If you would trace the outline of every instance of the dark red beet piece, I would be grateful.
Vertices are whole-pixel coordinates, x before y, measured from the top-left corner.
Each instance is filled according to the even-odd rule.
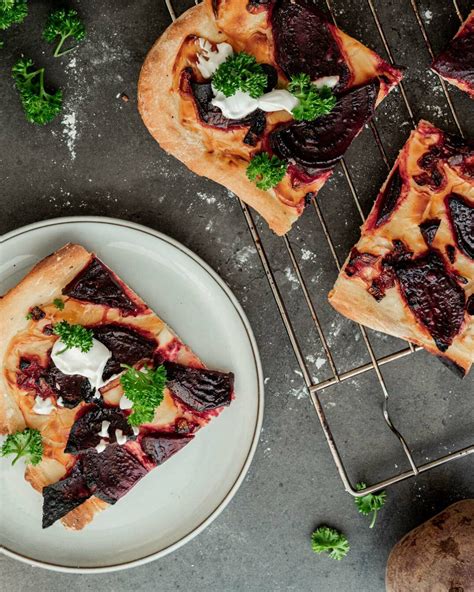
[[[351,73],[337,42],[332,33],[326,16],[309,0],[278,0],[273,8],[271,18],[276,57],[276,61],[288,78],[300,73],[308,74],[312,80],[327,76],[339,76],[340,80],[335,90],[340,92],[346,89],[351,77]]]
[[[83,401],[90,401],[94,394],[94,390],[91,385],[88,379],[79,375],[65,375],[57,368],[52,363],[45,373],[46,381],[57,396],[62,398],[64,407],[73,408]]]
[[[468,25],[464,31],[457,37],[452,40],[444,52],[442,52],[434,62],[432,66],[435,71],[446,77],[460,81],[464,81],[474,88],[474,26]]]
[[[52,396],[54,396],[55,393],[45,379],[46,372],[47,372],[46,368],[41,365],[39,360],[35,358],[29,358],[21,357],[19,365],[19,370],[17,373],[17,385],[22,389],[35,391],[36,395],[45,398]]]
[[[82,469],[83,469],[81,460],[79,459],[74,466],[68,476],[61,480],[53,484],[43,488],[43,517],[42,524],[43,528],[49,527],[57,520],[61,518],[88,499],[92,495],[87,485]]]
[[[108,436],[110,442],[116,442],[115,432],[116,428],[122,430],[123,434],[129,437],[133,437],[133,430],[127,420],[127,418],[123,411],[117,408],[104,408],[94,405],[82,413],[72,426],[65,449],[66,453],[77,454],[88,449],[93,448],[99,444],[101,437],[98,433],[101,429],[102,421],[109,421]]]
[[[127,295],[124,288],[109,269],[100,261],[94,257],[91,261],[62,291],[63,294],[79,300],[121,309],[123,311],[132,314],[138,312],[139,308]]]
[[[33,306],[29,311],[29,315],[31,316],[32,320],[38,321],[42,319],[46,316],[44,311],[39,307],[37,306]]]
[[[94,337],[108,348],[112,353],[112,357],[107,363],[103,373],[103,379],[106,380],[112,376],[122,371],[121,364],[132,365],[145,358],[152,358],[155,350],[158,344],[154,338],[148,337],[131,327],[117,324],[106,324],[93,327]]]
[[[350,277],[358,275],[362,272],[364,268],[372,266],[375,261],[377,260],[378,256],[368,253],[363,253],[359,252],[357,248],[354,247],[351,252],[349,260],[343,271]]]
[[[391,215],[395,209],[399,201],[401,194],[403,183],[399,168],[398,166],[392,173],[388,181],[388,183],[383,194],[377,204],[377,211],[375,227],[379,227],[383,224],[388,221]]]
[[[94,449],[88,451],[83,457],[83,471],[87,485],[93,494],[109,504],[113,504],[126,494],[148,472],[138,459],[123,446],[116,444],[111,444],[100,454]]]
[[[458,247],[469,258],[474,259],[474,206],[469,203],[465,198],[455,193],[451,193],[446,199],[446,203],[449,214],[450,223],[454,233]]]
[[[417,319],[429,332],[441,352],[446,351],[460,330],[463,323],[466,297],[464,291],[447,269],[441,256],[437,251],[431,250],[419,257],[409,260],[405,258],[391,261],[391,265],[400,285],[401,292],[407,304]]]
[[[468,300],[466,305],[466,309],[469,315],[474,316],[474,294],[471,294],[471,295]]]
[[[160,465],[173,455],[184,447],[188,443],[195,437],[191,434],[183,435],[177,433],[157,432],[150,432],[141,439],[141,447],[145,453],[156,465]]]
[[[430,219],[425,221],[419,225],[420,230],[427,246],[431,246],[436,234],[440,224],[440,219]]]
[[[229,405],[232,398],[234,378],[233,374],[210,370],[193,368],[169,362],[165,362],[165,366],[168,380],[167,386],[173,395],[179,399],[191,408],[199,412],[203,412]]]
[[[273,152],[280,158],[296,164],[310,174],[320,170],[331,168],[340,160],[354,139],[364,126],[373,116],[379,86],[378,81],[355,89],[340,97],[332,112],[311,122],[303,121],[295,121],[289,124],[283,124],[275,129],[270,135],[270,145]]]

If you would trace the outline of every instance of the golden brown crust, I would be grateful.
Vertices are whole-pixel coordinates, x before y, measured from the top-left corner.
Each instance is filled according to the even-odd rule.
[[[17,374],[21,355],[32,356],[47,366],[49,351],[58,337],[42,333],[46,325],[60,320],[87,325],[99,323],[119,323],[143,330],[155,337],[161,350],[168,351],[167,358],[185,365],[202,366],[202,362],[174,333],[161,319],[148,308],[140,297],[124,284],[128,294],[140,307],[141,312],[135,316],[123,316],[120,310],[77,300],[62,295],[62,290],[90,261],[94,255],[79,245],[68,244],[40,262],[11,290],[0,301],[0,358],[2,369],[0,380],[0,433],[11,433],[30,427],[41,431],[44,449],[43,460],[36,466],[28,465],[25,472],[25,478],[40,494],[44,487],[56,482],[64,477],[76,460],[73,456],[64,452],[70,429],[83,402],[71,409],[57,407],[50,415],[38,415],[33,411],[35,392],[24,391],[17,385]],[[203,426],[209,421],[204,418],[197,418],[188,411],[179,407],[166,388],[164,400],[157,410],[152,423],[157,426],[167,426],[180,416],[191,421],[194,425]],[[82,528],[92,520],[95,513],[105,508],[109,505],[93,496],[62,519],[64,526],[77,530]],[[117,405],[122,395],[118,378],[102,389],[102,396],[108,404]],[[39,321],[25,319],[28,311],[38,305],[47,316]],[[59,312],[52,302],[56,298],[62,298],[65,308]]]
[[[190,38],[201,37],[215,43],[230,42],[236,50],[250,51],[261,61],[274,64],[272,35],[266,12],[253,14],[246,9],[247,2],[240,0],[224,0],[219,2],[217,27],[210,2],[205,2],[188,10],[170,26],[156,42],[148,54],[141,70],[138,87],[138,107],[143,120],[152,135],[164,149],[172,154],[194,172],[222,184],[259,212],[277,234],[284,235],[304,210],[305,194],[315,194],[320,190],[330,173],[325,174],[311,183],[301,186],[292,186],[287,177],[276,187],[268,191],[259,190],[246,176],[246,169],[251,156],[259,148],[243,145],[241,130],[233,131],[207,128],[199,122],[195,112],[187,110],[183,117],[183,105],[186,101],[180,92],[179,78],[182,68],[177,72],[177,57],[185,41]],[[388,65],[378,56],[360,43],[334,28],[340,46],[354,73],[354,85],[366,82],[378,74],[384,74],[388,82],[382,83],[378,101],[382,99],[401,78],[401,73]],[[280,114],[267,115],[267,126],[273,126],[281,118]],[[187,66],[195,65],[188,61]]]
[[[329,302],[341,314],[361,324],[376,330],[408,340],[423,347],[434,355],[441,356],[461,367],[467,374],[474,359],[474,320],[466,310],[464,323],[451,345],[444,354],[439,350],[427,329],[417,321],[415,316],[403,300],[397,286],[387,289],[382,299],[378,302],[369,291],[374,279],[380,276],[381,259],[393,250],[393,241],[402,241],[415,256],[425,252],[427,247],[419,228],[422,222],[435,218],[441,221],[431,246],[444,254],[447,246],[455,243],[446,211],[445,198],[452,192],[459,194],[474,204],[474,184],[458,175],[456,171],[445,162],[442,169],[447,183],[442,189],[431,190],[428,186],[420,187],[412,177],[424,173],[418,164],[420,158],[430,147],[438,142],[442,132],[429,123],[421,121],[417,129],[411,135],[395,164],[393,170],[399,167],[400,173],[405,180],[402,189],[403,199],[399,200],[396,209],[387,222],[375,229],[374,224],[379,206],[390,178],[384,184],[371,213],[362,227],[360,240],[355,246],[358,252],[376,257],[375,261],[365,266],[361,274],[348,275],[345,270],[351,256],[349,255],[329,296]],[[463,287],[467,298],[474,293],[474,262],[457,248],[455,262],[450,266],[453,271],[467,280]]]

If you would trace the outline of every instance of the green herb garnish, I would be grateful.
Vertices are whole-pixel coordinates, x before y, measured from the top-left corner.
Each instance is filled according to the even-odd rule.
[[[312,83],[308,74],[299,74],[292,77],[287,89],[299,100],[299,104],[293,109],[292,114],[296,120],[312,121],[321,116],[329,114],[335,106],[337,101],[335,96],[330,88],[326,86],[319,88]]]
[[[248,165],[246,173],[249,180],[254,181],[259,189],[267,190],[277,185],[282,180],[286,173],[287,165],[284,161],[279,160],[275,155],[271,156],[268,153],[264,152],[254,156]]]
[[[52,94],[48,93],[45,89],[44,82],[44,68],[35,70],[31,59],[22,58],[12,67],[12,74],[17,88],[20,94],[21,101],[27,120],[32,123],[43,125],[50,122],[60,113],[62,106],[62,91],[58,90]]]
[[[239,90],[243,92],[248,92],[252,98],[258,98],[263,94],[267,83],[267,77],[261,64],[257,63],[255,57],[244,52],[239,52],[228,57],[217,69],[212,79],[212,86],[217,90],[221,92],[227,97],[234,95]]]
[[[346,556],[350,548],[348,541],[345,535],[334,529],[326,526],[322,526],[312,533],[312,548],[315,553],[328,553],[331,558],[336,560],[340,560]]]
[[[78,42],[84,39],[86,33],[84,25],[80,19],[76,10],[72,9],[67,10],[63,9],[59,9],[50,13],[45,27],[43,33],[43,37],[47,42],[52,43],[59,37],[57,45],[54,52],[54,57],[60,57],[72,51],[77,45],[63,51],[61,50],[65,42],[68,38],[73,38]]]
[[[32,320],[33,318],[33,314],[30,310],[30,313],[29,311],[25,317],[28,320]]]
[[[28,13],[27,0],[0,0],[0,30],[4,30],[15,24],[22,22],[26,17]]]
[[[167,380],[166,368],[162,365],[155,369],[146,366],[139,370],[126,365],[121,365],[128,370],[121,377],[120,381],[126,397],[133,402],[132,414],[128,418],[129,423],[134,426],[153,421],[155,410],[161,403],[164,397],[164,390]]]
[[[373,513],[372,521],[369,527],[373,528],[376,520],[378,511],[384,506],[386,499],[386,491],[382,491],[377,494],[368,494],[364,496],[354,498],[355,505],[357,506],[358,510],[362,515],[367,516]],[[356,485],[356,489],[359,491],[363,491],[367,487],[365,483],[361,482]]]
[[[63,300],[59,298],[55,298],[53,301],[54,306],[59,310],[63,310],[65,306],[64,302]]]
[[[1,449],[1,456],[4,456],[12,454],[16,455],[12,462],[13,466],[20,457],[25,457],[27,462],[36,465],[41,461],[43,453],[43,446],[40,432],[35,429],[26,428],[25,430],[8,435]]]
[[[79,348],[82,352],[87,352],[93,347],[93,331],[79,324],[73,325],[70,324],[66,321],[62,321],[55,325],[53,329],[54,334],[58,335],[66,347],[58,353],[58,355],[71,348],[75,347]]]

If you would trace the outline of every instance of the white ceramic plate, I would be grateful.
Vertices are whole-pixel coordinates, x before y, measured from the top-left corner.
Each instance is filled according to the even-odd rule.
[[[4,236],[0,245],[0,294],[15,285],[37,261],[68,242],[77,242],[94,251],[147,302],[210,367],[234,372],[236,398],[228,408],[197,435],[196,440],[141,481],[118,503],[97,515],[92,523],[80,532],[66,531],[59,522],[44,531],[41,527],[42,498],[23,480],[23,466],[12,468],[5,459],[1,460],[0,517],[3,553],[25,562],[58,571],[98,572],[122,569],[161,557],[181,546],[199,533],[218,516],[236,492],[244,477],[256,448],[263,416],[263,381],[258,351],[248,320],[231,291],[210,267],[182,245],[166,236],[145,227],[119,220],[93,217],[55,219],[27,226]]]

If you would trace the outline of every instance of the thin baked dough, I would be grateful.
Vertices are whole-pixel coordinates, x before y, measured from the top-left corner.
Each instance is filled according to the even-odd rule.
[[[402,150],[389,177],[383,187],[368,218],[361,230],[361,238],[349,255],[329,296],[329,301],[334,308],[346,317],[373,329],[411,341],[444,360],[464,374],[468,373],[474,358],[474,320],[467,304],[472,301],[474,290],[474,260],[456,245],[456,236],[447,213],[446,198],[454,192],[474,208],[474,181],[469,172],[463,174],[463,163],[459,156],[439,158],[436,162],[435,176],[439,170],[442,176],[434,178],[436,186],[430,187],[426,182],[426,169],[419,166],[430,153],[430,149],[435,148],[445,141],[445,134],[428,122],[421,121]],[[447,269],[465,294],[466,308],[463,321],[459,331],[446,351],[441,351],[428,330],[417,318],[402,296],[399,284],[387,288],[384,295],[377,294],[376,284],[383,270],[383,259],[394,251],[394,246],[399,240],[415,257],[422,256],[432,248],[441,256]],[[402,183],[398,198],[384,220],[380,219],[385,200],[398,170],[401,177]],[[438,222],[430,248],[420,229],[420,225],[433,223]],[[472,150],[467,158],[467,167],[472,156]]]
[[[156,314],[151,311],[141,298],[122,282],[123,286],[140,311],[137,315],[124,315],[120,309],[78,300],[62,295],[63,288],[79,274],[91,260],[94,255],[78,244],[68,244],[36,265],[19,284],[7,293],[0,301],[0,358],[2,366],[0,376],[0,434],[13,433],[28,427],[40,430],[44,447],[43,459],[37,466],[27,465],[25,477],[36,490],[41,492],[44,487],[62,479],[75,462],[76,457],[63,451],[77,413],[86,403],[82,402],[72,409],[58,407],[49,415],[38,415],[33,412],[35,393],[23,390],[17,386],[17,374],[21,355],[32,356],[44,362],[57,336],[44,334],[43,329],[46,325],[62,320],[77,324],[89,325],[115,323],[142,329],[156,338],[160,351],[167,352],[166,359],[186,366],[205,367],[199,359]],[[198,429],[206,424],[210,419],[182,408],[171,395],[167,388],[163,402],[156,410],[153,426],[168,426],[178,418],[182,417],[193,422]],[[91,497],[81,505],[67,514],[61,521],[66,527],[77,530],[81,529],[91,521],[96,513],[106,508],[108,504],[96,497]],[[103,399],[109,404],[118,405],[122,392],[118,378],[101,389]],[[27,320],[26,313],[37,305],[47,315],[39,321]],[[65,305],[63,310],[59,311],[52,302],[56,298],[61,298]],[[125,446],[139,446],[134,442],[128,441]]]
[[[279,235],[285,234],[302,213],[308,196],[315,196],[331,174],[331,170],[324,171],[316,180],[306,184],[292,185],[288,176],[276,187],[268,191],[259,190],[246,176],[246,169],[252,155],[262,149],[262,139],[254,147],[242,143],[247,129],[222,130],[203,125],[197,115],[193,100],[180,91],[180,78],[184,67],[192,68],[197,78],[196,60],[199,49],[198,38],[203,38],[215,44],[229,42],[236,51],[246,51],[256,56],[257,60],[278,67],[275,61],[271,26],[266,10],[249,11],[247,0],[221,0],[213,5],[218,7],[215,16],[212,0],[206,1],[188,10],[170,26],[156,42],[148,54],[141,70],[138,87],[138,106],[145,125],[164,150],[172,154],[198,175],[205,176],[225,186],[262,215],[272,229]],[[401,79],[401,73],[387,64],[379,56],[357,41],[330,24],[331,29],[351,71],[351,87],[362,85],[376,78],[381,81],[377,105]],[[288,120],[292,117],[283,112],[267,114],[267,132],[279,122]],[[285,79],[279,70],[280,82]]]

